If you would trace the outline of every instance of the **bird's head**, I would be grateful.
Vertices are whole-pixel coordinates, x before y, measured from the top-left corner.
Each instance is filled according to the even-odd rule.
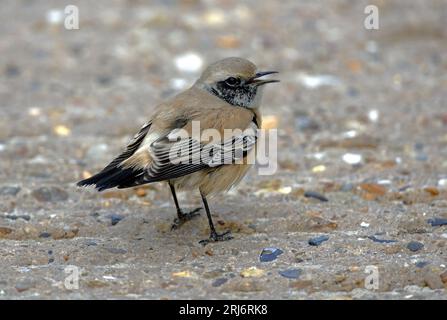
[[[279,82],[279,80],[263,80],[259,78],[269,74],[278,73],[275,71],[269,71],[259,72],[254,64],[246,59],[231,57],[216,62],[207,67],[196,83],[196,85],[206,90],[212,94],[224,100],[234,106],[249,108],[255,108],[259,106],[260,100],[262,94],[260,89],[263,85],[268,83]]]

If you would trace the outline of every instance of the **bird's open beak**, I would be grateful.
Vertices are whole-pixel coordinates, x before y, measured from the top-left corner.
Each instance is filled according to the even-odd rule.
[[[265,80],[259,80],[259,78],[267,75],[272,74],[279,73],[276,71],[263,71],[265,72],[261,72],[255,73],[257,74],[246,82],[250,84],[254,84],[257,86],[263,85],[269,83],[279,82],[280,81],[275,79]]]

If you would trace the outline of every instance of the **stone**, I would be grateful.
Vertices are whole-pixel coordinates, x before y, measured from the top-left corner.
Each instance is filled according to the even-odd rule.
[[[214,280],[212,284],[213,287],[218,287],[226,283],[229,280],[226,278],[219,278],[215,280]]]
[[[268,262],[276,260],[278,256],[282,254],[284,252],[280,249],[276,248],[272,247],[273,248],[264,248],[261,253],[260,256],[260,262]]]
[[[408,249],[413,252],[414,252],[418,251],[424,247],[424,244],[421,243],[416,241],[412,241],[407,244],[407,249]]]
[[[325,196],[317,192],[313,191],[307,191],[304,193],[304,197],[311,198],[313,198],[319,200],[323,202],[325,202],[330,201]]]
[[[2,186],[4,187],[0,187],[0,196],[15,196],[19,193],[21,189],[20,187],[10,186]]]
[[[37,200],[41,202],[53,202],[64,201],[68,199],[68,193],[65,191],[57,187],[42,187],[37,189],[32,192],[32,196]]]
[[[318,246],[324,242],[330,239],[329,238],[329,237],[325,235],[320,236],[311,238],[308,240],[308,244],[312,246]]]
[[[300,269],[286,269],[288,270],[283,270],[278,272],[280,275],[286,278],[293,279],[298,279],[302,272],[302,270]]]

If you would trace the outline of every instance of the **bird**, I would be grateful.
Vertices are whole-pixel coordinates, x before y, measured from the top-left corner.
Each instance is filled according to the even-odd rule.
[[[207,215],[210,232],[209,238],[199,242],[204,245],[211,242],[225,241],[233,238],[230,231],[218,233],[214,225],[207,199],[229,190],[239,183],[253,163],[247,160],[252,159],[259,141],[258,132],[262,124],[260,108],[264,84],[279,82],[279,80],[262,78],[278,71],[258,71],[256,65],[247,59],[236,57],[229,57],[210,64],[190,88],[168,99],[157,106],[149,119],[133,137],[126,146],[123,151],[98,173],[77,183],[78,187],[94,185],[98,192],[115,187],[119,189],[133,187],[154,182],[166,181],[169,186],[177,212],[172,229],[176,229],[189,220],[198,215],[201,207],[186,213],[181,209],[177,196],[177,190],[186,191],[198,190]],[[204,131],[210,131],[214,134],[206,136]]]

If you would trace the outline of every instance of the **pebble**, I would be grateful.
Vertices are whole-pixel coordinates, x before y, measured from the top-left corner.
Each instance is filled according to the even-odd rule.
[[[416,241],[412,241],[407,244],[407,249],[408,249],[413,252],[414,252],[418,251],[424,247],[424,244],[421,243]]]
[[[387,239],[380,239],[373,235],[374,236],[368,236],[369,239],[375,242],[382,243],[393,243],[397,242],[397,240]]]
[[[438,289],[444,289],[444,285],[439,275],[432,272],[431,272],[424,274],[424,281],[427,286],[431,289],[433,290]]]
[[[282,276],[286,278],[293,279],[298,279],[302,272],[302,270],[300,269],[290,269],[286,270],[280,271],[278,273]]]
[[[316,89],[323,86],[337,86],[341,85],[341,83],[340,79],[332,75],[324,75],[326,74],[318,75],[310,75],[303,73],[302,73],[298,75],[297,80],[304,86],[309,89]]]
[[[317,192],[313,191],[306,191],[304,194],[305,197],[310,198],[314,198],[320,200],[320,201],[325,202],[329,201],[325,196]]]
[[[329,237],[325,235],[324,235],[308,239],[308,244],[312,246],[318,246],[324,242],[330,239],[329,238]]]
[[[47,238],[51,237],[51,234],[47,232],[43,232],[38,236],[41,238]]]
[[[226,283],[229,280],[226,278],[220,278],[216,279],[214,282],[213,280],[212,286],[214,287],[218,287]]]
[[[61,24],[64,18],[64,13],[62,10],[56,9],[52,9],[46,12],[46,20],[48,24],[55,25]]]
[[[447,284],[447,271],[444,271],[440,276],[441,280],[444,284]]]
[[[20,187],[8,186],[3,186],[5,187],[0,187],[0,195],[3,196],[16,196],[21,189]]]
[[[9,234],[13,232],[14,230],[10,228],[6,227],[1,227],[0,225],[0,238]]]
[[[110,215],[111,221],[111,225],[113,226],[117,224],[123,219],[124,219],[124,216],[117,214],[112,214]]]
[[[265,271],[261,269],[255,267],[251,267],[246,269],[242,271],[241,271],[240,275],[245,278],[248,277],[260,277],[264,275],[265,273]]]
[[[362,221],[360,225],[360,226],[364,228],[367,228],[371,225],[369,223]]]
[[[278,256],[282,254],[283,252],[282,250],[278,248],[271,247],[269,248],[264,248],[261,253],[260,256],[260,262],[268,262],[276,260]]]
[[[310,130],[308,131],[314,130],[318,130],[320,127],[320,125],[314,120],[308,116],[306,115],[301,115],[303,116],[298,116],[295,122],[296,123],[296,127],[300,130]]]
[[[361,163],[363,158],[360,154],[347,153],[343,155],[342,158],[343,161],[349,164],[354,165]]]
[[[13,220],[22,219],[26,221],[30,221],[31,217],[28,215],[8,215],[4,217],[7,219]]]
[[[127,250],[118,248],[106,248],[104,249],[111,253],[116,254],[123,254],[127,253]]]
[[[368,112],[368,117],[371,122],[377,122],[379,118],[379,111],[375,109],[373,109]]]
[[[19,76],[21,72],[19,67],[15,65],[8,65],[6,68],[5,72],[8,77],[14,77]]]
[[[32,196],[37,200],[41,202],[53,202],[64,201],[68,199],[68,193],[65,191],[59,188],[55,187],[42,187],[37,189],[32,192]]]
[[[431,263],[427,262],[429,261],[419,261],[415,263],[415,266],[418,268],[423,268]]]
[[[175,64],[178,70],[185,72],[192,73],[198,72],[201,68],[203,64],[203,60],[202,59],[198,54],[194,53],[186,53],[175,58]]]
[[[18,292],[22,292],[28,290],[34,286],[34,285],[31,281],[27,280],[23,280],[25,281],[18,282],[15,286],[15,288]]]
[[[354,184],[350,183],[346,183],[342,185],[340,189],[341,191],[345,192],[349,192],[353,190],[354,188]]]
[[[427,222],[433,226],[440,226],[447,225],[447,219],[443,218],[435,218],[431,219],[428,219]]]

